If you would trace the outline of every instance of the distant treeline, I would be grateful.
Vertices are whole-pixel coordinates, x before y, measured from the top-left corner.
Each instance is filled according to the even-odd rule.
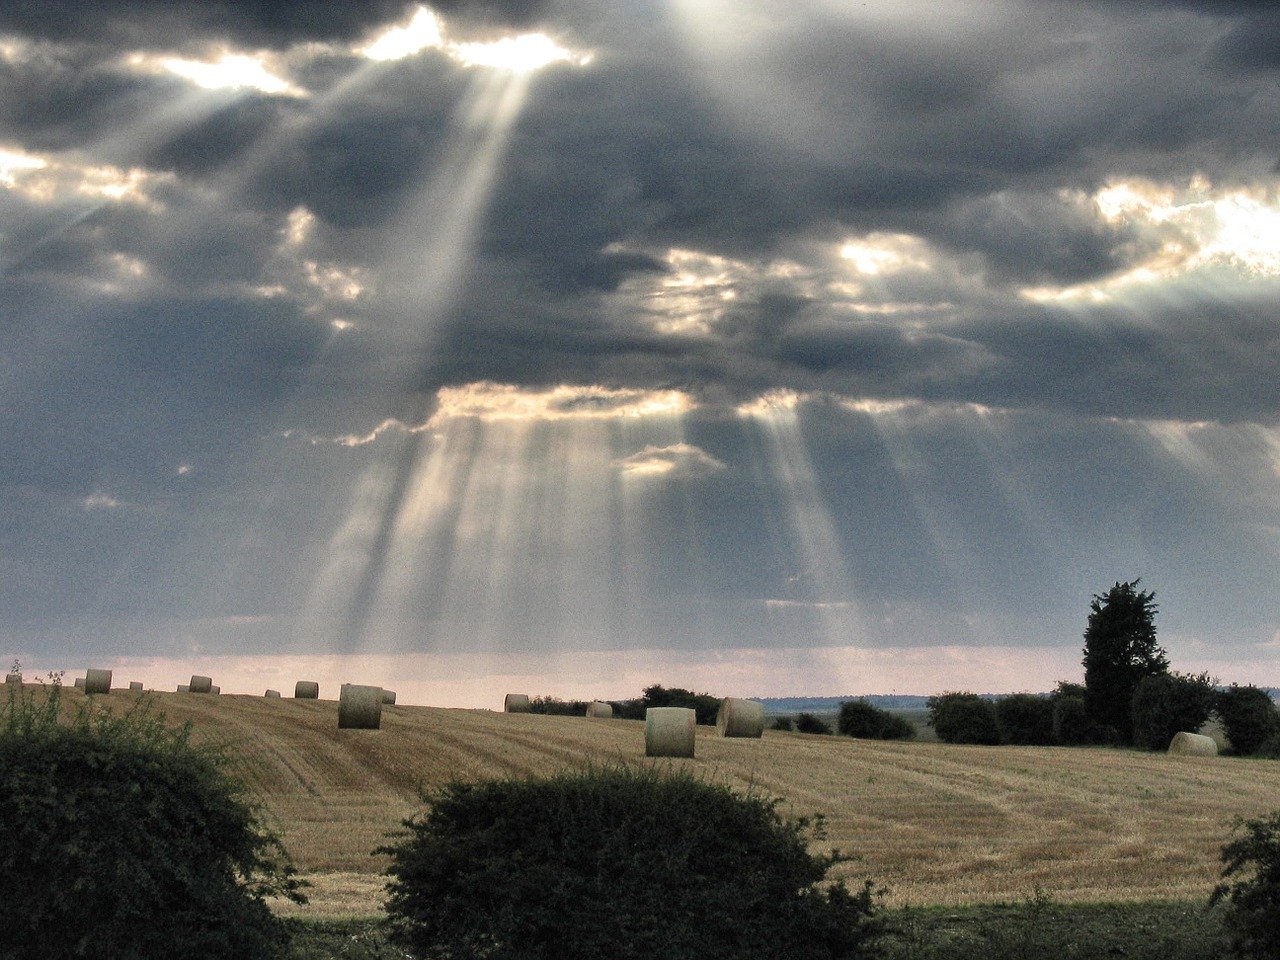
[[[695,692],[681,688],[666,688],[657,683],[643,689],[641,697],[625,700],[603,701],[612,704],[615,718],[628,719],[644,719],[646,710],[651,707],[683,707],[695,709],[698,724],[711,725],[715,722],[721,699],[708,693]],[[529,712],[553,715],[585,716],[589,701],[577,700],[562,700],[558,698],[538,696],[531,699]]]

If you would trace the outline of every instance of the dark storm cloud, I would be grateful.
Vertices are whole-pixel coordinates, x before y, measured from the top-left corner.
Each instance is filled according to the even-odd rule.
[[[180,0],[158,3],[147,0],[112,0],[94,4],[91,13],[78,0],[14,0],[0,9],[0,29],[61,42],[119,44],[172,43],[174,36],[278,47],[304,41],[356,40],[371,29],[402,18],[413,5],[405,0],[230,0]],[[537,0],[444,0],[433,5],[438,11],[470,22],[524,26],[537,22],[545,5]]]

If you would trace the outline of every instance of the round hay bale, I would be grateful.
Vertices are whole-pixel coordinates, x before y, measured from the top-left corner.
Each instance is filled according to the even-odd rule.
[[[279,690],[267,689],[264,695],[267,698],[279,698],[282,696]]]
[[[506,694],[504,701],[504,712],[509,713],[526,713],[530,712],[530,697],[525,694]]]
[[[764,707],[760,702],[742,698],[726,698],[721,702],[716,721],[717,729],[724,738],[761,738],[765,726]]]
[[[340,691],[338,729],[379,729],[382,706],[382,691],[380,687],[348,684],[343,684]]]
[[[5,680],[6,684],[22,684],[22,677],[21,673],[15,672],[7,673]]]
[[[211,693],[212,685],[211,677],[203,676],[193,675],[188,685],[188,692],[193,693]]]
[[[83,690],[85,686],[85,678],[80,677],[75,678],[73,686],[77,689]]]
[[[220,687],[212,684],[208,692],[214,695],[220,694]]]
[[[296,682],[294,699],[318,699],[319,693],[319,685],[317,681],[301,681]]]
[[[613,708],[611,704],[600,701],[595,701],[588,704],[586,711],[586,716],[590,718],[612,718],[613,714]]]
[[[88,669],[85,677],[84,688],[86,694],[106,694],[110,692],[112,674],[112,670]]]
[[[143,683],[139,681],[129,681],[129,690],[134,691],[143,691]]]
[[[655,707],[646,709],[645,728],[646,757],[694,757],[696,725],[696,713],[692,708],[672,707]]]
[[[176,689],[178,693],[189,693],[190,689],[189,685],[183,685],[179,684]]]
[[[383,689],[382,694],[382,703],[385,705],[395,705],[397,695],[395,691]]]
[[[1179,732],[1173,737],[1167,752],[1172,755],[1195,756],[1218,756],[1217,744],[1211,737],[1189,732]]]

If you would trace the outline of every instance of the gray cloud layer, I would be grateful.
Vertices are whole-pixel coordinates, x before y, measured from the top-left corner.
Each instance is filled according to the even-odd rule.
[[[441,388],[485,381],[534,389],[564,383],[686,391],[699,405],[681,436],[609,434],[600,460],[612,477],[666,449],[672,476],[626,501],[651,524],[643,538],[594,545],[603,559],[583,591],[606,609],[575,636],[565,570],[543,570],[527,543],[515,561],[528,579],[483,629],[530,648],[547,641],[695,645],[830,642],[832,602],[871,643],[1072,639],[1089,593],[1118,578],[1146,575],[1181,633],[1255,644],[1276,634],[1276,473],[1265,441],[1280,419],[1275,312],[1280,272],[1187,258],[1200,221],[1106,214],[1097,192],[1119,180],[1206,198],[1276,196],[1280,109],[1274,95],[1279,15],[1266,3],[949,4],[901,19],[815,2],[752,14],[738,4],[437,4],[451,31],[475,40],[537,28],[596,55],[584,70],[559,65],[533,76],[472,223],[445,231],[479,164],[475,153],[448,179],[452,150],[483,135],[467,105],[484,100],[485,73],[430,50],[396,63],[368,64],[352,47],[410,12],[399,3],[299,3],[7,4],[0,13],[0,147],[46,163],[0,175],[0,380],[6,522],[0,533],[0,634],[17,650],[144,642],[172,650],[189,634],[244,647],[291,643],[361,489],[404,436],[348,448],[301,439],[365,434],[388,418],[424,423]],[[309,98],[198,89],[173,74],[130,66],[129,54],[207,58],[222,48],[266,54]],[[794,515],[795,479],[776,473],[767,431],[732,408],[778,388],[806,393],[796,419],[826,518]],[[423,601],[409,613],[443,644],[469,630],[422,564]],[[1028,289],[1102,288],[1138,268],[1171,264],[1166,279],[1094,295],[1029,297]],[[499,470],[496,450],[519,442],[493,425],[470,439],[468,470]],[[815,521],[835,538],[850,584],[833,598],[828,554],[812,553]],[[849,411],[832,396],[925,402],[890,414]],[[399,461],[410,478],[444,441],[422,432]],[[422,549],[439,563],[464,535],[445,524]],[[623,569],[644,571],[626,603],[609,601]],[[448,283],[429,279],[456,252],[461,264]],[[528,526],[547,554],[570,546]],[[395,646],[415,631],[389,626],[382,642]],[[430,246],[443,231],[456,250]]]

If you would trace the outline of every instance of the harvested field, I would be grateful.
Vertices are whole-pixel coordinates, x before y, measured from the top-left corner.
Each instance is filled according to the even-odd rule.
[[[889,888],[892,904],[962,904],[1026,899],[1039,889],[1059,901],[1118,901],[1205,898],[1216,880],[1219,850],[1235,816],[1254,816],[1280,808],[1280,762],[1231,758],[1184,758],[1107,749],[954,746],[932,743],[888,743],[766,731],[763,740],[724,739],[711,727],[698,727],[697,760],[644,760],[644,722],[401,706],[384,712],[381,731],[337,730],[338,703],[227,695],[215,698],[150,694],[171,721],[193,721],[200,736],[232,744],[243,761],[241,773],[269,809],[302,873],[313,882],[311,907],[286,909],[311,915],[366,914],[378,910],[382,863],[369,852],[418,805],[415,792],[454,778],[477,778],[547,772],[590,760],[684,766],[741,787],[750,785],[787,799],[789,813],[826,813],[829,845],[859,858],[837,871],[855,882],[866,876]],[[118,692],[100,700],[113,707],[130,703],[138,694]]]

